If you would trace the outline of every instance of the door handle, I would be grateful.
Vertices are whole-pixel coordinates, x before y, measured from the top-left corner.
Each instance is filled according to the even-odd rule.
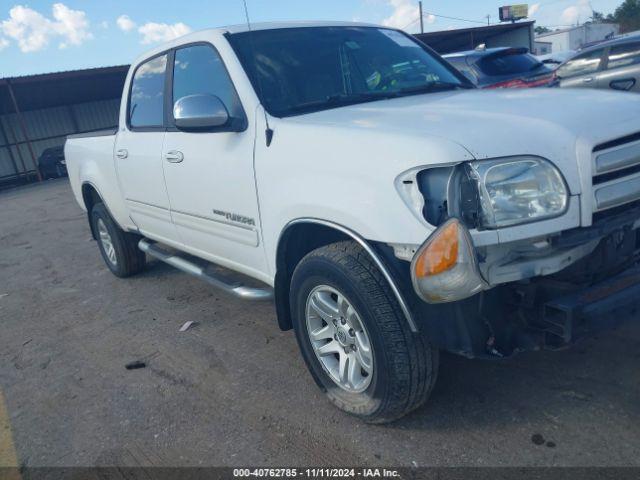
[[[117,158],[121,159],[125,159],[128,158],[128,151],[125,149],[121,149],[116,152],[116,154]]]
[[[633,78],[624,79],[616,80],[610,82],[610,87],[615,90],[630,91],[635,85],[637,81]]]
[[[583,78],[583,83],[591,83],[595,80],[594,79],[593,77]]]
[[[171,150],[173,151],[170,151],[165,154],[165,158],[168,162],[173,163],[179,163],[183,162],[184,158],[184,156],[182,152],[175,150]]]

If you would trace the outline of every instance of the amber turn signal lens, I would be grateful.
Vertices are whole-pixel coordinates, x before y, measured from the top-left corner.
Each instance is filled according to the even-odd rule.
[[[440,231],[418,258],[415,264],[415,275],[419,278],[436,275],[444,272],[450,269],[456,265],[458,259],[459,249],[459,224],[456,222],[452,222]]]

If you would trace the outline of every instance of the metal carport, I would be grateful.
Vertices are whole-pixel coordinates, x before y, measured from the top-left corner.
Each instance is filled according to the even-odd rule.
[[[128,66],[118,66],[0,79],[0,185],[9,183],[22,182],[39,178],[36,166],[38,157],[45,149],[63,144],[67,135],[114,127],[117,123],[120,100]]]

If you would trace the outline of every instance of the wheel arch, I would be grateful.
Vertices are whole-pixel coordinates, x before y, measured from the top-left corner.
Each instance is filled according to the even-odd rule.
[[[94,228],[93,223],[91,220],[91,213],[94,206],[98,203],[105,203],[95,186],[89,182],[82,183],[81,191],[84,204],[87,212],[87,216],[93,238],[97,241],[97,233]]]
[[[116,219],[97,187],[92,182],[86,181],[82,184],[81,193],[84,205],[87,212],[87,217],[94,240],[97,240],[97,234],[94,230],[93,223],[91,219],[91,212],[93,208],[97,203],[101,203],[104,205],[112,220],[122,229],[122,227]]]
[[[355,241],[370,256],[389,284],[402,310],[409,327],[413,333],[418,331],[412,312],[393,276],[381,257],[367,240],[351,229],[330,221],[312,218],[301,218],[289,222],[284,228],[279,238],[276,252],[275,303],[279,327],[283,330],[290,330],[292,325],[289,294],[291,277],[296,266],[305,255],[318,248],[338,241],[349,240]]]

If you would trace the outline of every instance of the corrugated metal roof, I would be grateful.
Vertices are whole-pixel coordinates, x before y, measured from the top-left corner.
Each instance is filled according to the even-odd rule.
[[[54,78],[60,76],[82,74],[86,74],[103,73],[112,70],[128,69],[130,65],[114,65],[112,66],[98,67],[83,69],[65,70],[54,72],[46,72],[37,74],[21,75],[10,77],[4,77],[0,78],[0,83],[7,80],[18,82],[25,80],[38,80],[44,77],[48,79]]]
[[[27,111],[102,100],[120,98],[129,65],[87,69],[17,77],[13,77],[0,79],[0,113],[13,113],[14,109],[7,86],[9,82],[15,93],[19,108],[23,111]]]

